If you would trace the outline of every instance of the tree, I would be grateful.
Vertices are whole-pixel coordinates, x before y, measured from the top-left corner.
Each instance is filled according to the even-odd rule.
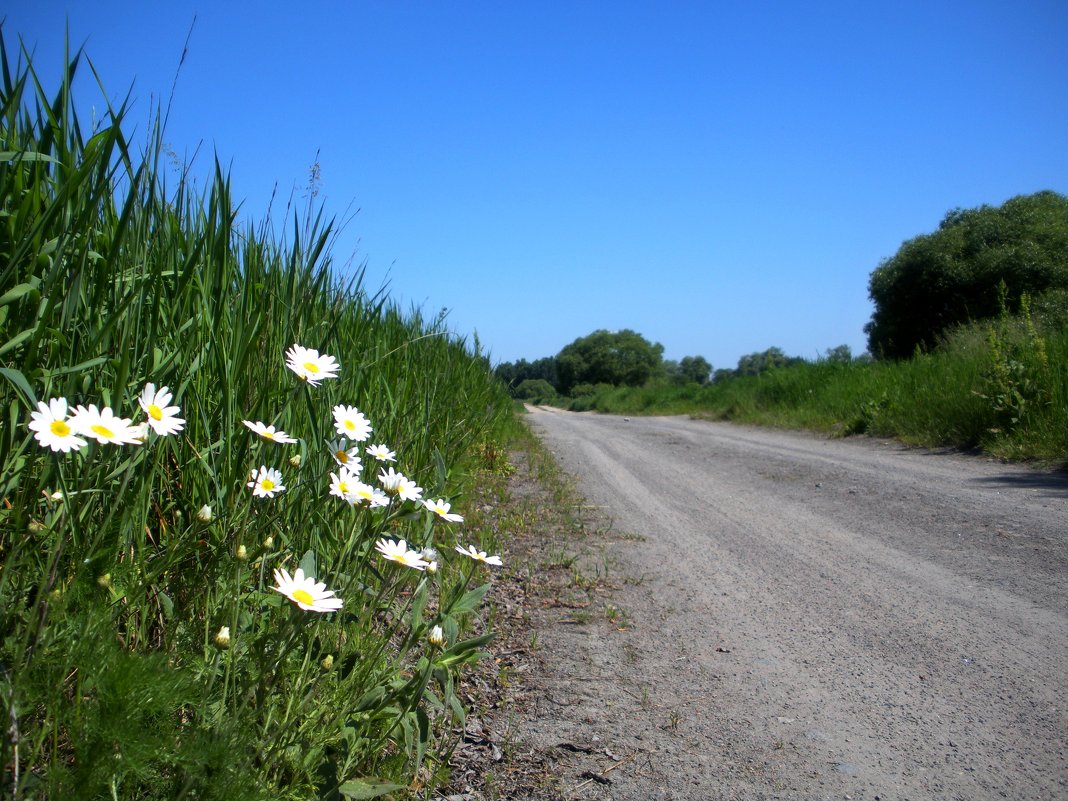
[[[1017,306],[1023,293],[1039,298],[1046,291],[1068,289],[1068,197],[1047,191],[1010,199],[999,207],[981,206],[974,209],[948,211],[937,231],[907,240],[893,257],[883,261],[870,275],[869,295],[875,306],[871,321],[865,326],[871,354],[883,358],[906,358],[918,349],[931,349],[949,327],[999,314],[998,285],[1004,280],[1010,305]]]
[[[737,376],[750,376],[757,375],[772,369],[793,365],[805,361],[799,357],[788,357],[779,347],[771,347],[765,351],[748,354],[740,357],[736,372]]]
[[[702,385],[708,383],[712,369],[712,365],[703,357],[699,355],[697,356],[687,356],[682,358],[678,367],[678,373],[686,383],[694,383]]]
[[[574,341],[562,349],[556,358],[558,381],[557,387],[561,394],[568,394],[573,386],[580,383],[596,384],[601,383],[619,386],[638,386],[644,384],[661,366],[663,346],[658,343],[651,343],[639,334],[629,329],[613,332],[602,329]]]

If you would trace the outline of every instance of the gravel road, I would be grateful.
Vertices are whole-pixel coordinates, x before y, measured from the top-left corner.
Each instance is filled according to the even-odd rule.
[[[606,572],[613,588],[603,615],[577,622],[567,610],[549,610],[540,618],[540,641],[551,657],[533,721],[524,722],[524,737],[543,749],[557,748],[570,798],[642,799],[1068,799],[1068,476],[966,455],[924,451],[866,438],[839,440],[674,417],[626,418],[536,409],[531,424],[589,502],[609,514],[614,524],[601,552],[585,557],[585,571]]]

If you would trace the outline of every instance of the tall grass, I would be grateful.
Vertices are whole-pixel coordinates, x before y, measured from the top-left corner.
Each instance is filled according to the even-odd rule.
[[[239,224],[228,176],[217,166],[211,186],[198,192],[184,175],[167,185],[159,119],[144,150],[136,152],[124,131],[128,106],[112,107],[96,128],[87,131],[77,115],[71,86],[84,59],[73,55],[51,94],[25,55],[14,60],[0,37],[0,575],[0,703],[3,707],[0,795],[10,798],[365,798],[434,781],[450,749],[449,731],[465,715],[455,684],[462,665],[478,657],[487,635],[464,634],[485,590],[483,566],[451,549],[464,529],[400,498],[373,510],[329,495],[334,405],[358,405],[374,426],[373,440],[396,450],[396,469],[418,480],[426,497],[456,499],[472,476],[470,456],[511,417],[511,405],[478,352],[448,332],[444,320],[400,311],[385,295],[365,293],[359,277],[343,283],[331,268],[332,225],[313,211],[294,217],[282,237],[267,224]],[[31,410],[51,398],[112,407],[123,418],[138,415],[137,397],[147,382],[170,387],[187,423],[178,436],[152,436],[141,446],[91,445],[68,455],[43,449],[26,428]],[[273,589],[273,570],[300,568],[335,591],[345,607],[333,615],[302,611]],[[337,357],[341,377],[312,387],[286,368],[283,355],[294,342]],[[373,544],[403,538],[413,549],[436,546],[439,571],[414,570],[381,558]],[[253,498],[246,483],[260,464],[281,469],[288,490],[274,498]],[[260,419],[298,437],[294,446],[263,442],[241,423]],[[374,484],[377,465],[367,456],[361,480]]]
[[[934,352],[895,362],[856,360],[852,362],[815,361],[772,370],[760,375],[728,379],[704,386],[655,383],[639,388],[604,388],[595,395],[573,400],[569,408],[621,414],[684,414],[772,426],[810,429],[838,435],[865,433],[896,438],[915,445],[978,448],[1005,458],[1068,461],[1068,329],[1058,320],[1038,331],[1024,317],[972,324],[952,332]]]

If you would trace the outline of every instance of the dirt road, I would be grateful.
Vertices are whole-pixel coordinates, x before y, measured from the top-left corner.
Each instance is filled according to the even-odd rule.
[[[966,455],[934,454],[867,439],[836,440],[678,418],[619,418],[539,409],[530,420],[563,468],[577,477],[582,494],[615,522],[604,550],[585,557],[586,575],[606,573],[613,590],[597,613],[581,619],[566,609],[549,609],[539,623],[551,673],[542,680],[535,718],[522,734],[540,748],[558,747],[568,797],[651,801],[693,799],[1068,799],[1068,478]]]

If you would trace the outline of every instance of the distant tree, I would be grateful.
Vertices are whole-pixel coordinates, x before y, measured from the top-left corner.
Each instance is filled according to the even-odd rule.
[[[749,376],[758,375],[769,370],[804,362],[800,357],[788,357],[779,347],[772,347],[763,352],[753,353],[742,356],[739,360],[736,374],[740,376]]]
[[[1043,292],[1068,289],[1068,198],[1049,190],[1031,195],[1013,197],[999,207],[981,206],[970,210],[955,209],[946,214],[937,231],[906,241],[894,256],[882,262],[870,275],[869,294],[875,306],[871,321],[865,326],[870,352],[879,358],[906,358],[919,349],[931,349],[947,329],[965,322],[994,316],[999,313],[998,286],[1004,280],[1010,305],[1016,307],[1023,292],[1039,299]]]
[[[847,364],[853,361],[850,345],[843,344],[827,350],[822,357],[822,361],[833,363],[843,363]]]
[[[555,357],[545,357],[531,362],[521,359],[513,363],[509,362],[499,363],[493,372],[507,385],[514,396],[516,388],[524,381],[532,379],[542,379],[555,387],[557,382],[557,374]]]
[[[679,373],[686,383],[696,383],[702,385],[708,383],[712,370],[712,366],[703,356],[689,356],[683,357],[679,363]]]
[[[720,368],[715,370],[712,376],[712,383],[719,383],[734,379],[737,375],[735,370],[728,368]]]
[[[522,400],[540,402],[538,401],[551,400],[557,396],[555,389],[549,382],[544,379],[525,379],[514,388],[513,397]]]
[[[558,382],[557,386],[561,394],[568,394],[573,386],[580,383],[601,383],[619,386],[640,386],[661,368],[663,346],[658,343],[651,343],[639,334],[629,329],[613,332],[602,329],[580,338],[565,346],[556,357]]]

